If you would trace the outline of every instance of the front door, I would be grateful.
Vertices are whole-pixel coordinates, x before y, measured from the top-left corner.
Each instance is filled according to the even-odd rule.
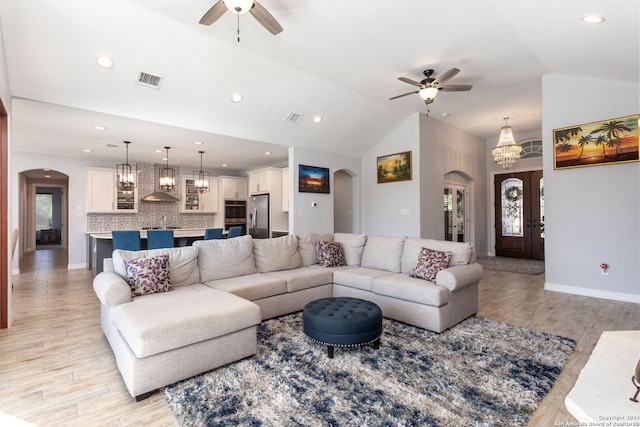
[[[539,259],[544,259],[544,182],[541,170],[535,171],[495,175],[495,204],[496,256],[502,256]]]

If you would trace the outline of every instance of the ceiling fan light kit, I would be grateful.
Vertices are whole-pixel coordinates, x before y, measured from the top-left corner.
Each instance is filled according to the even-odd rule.
[[[422,99],[426,101],[428,100],[432,100],[436,97],[438,93],[438,89],[434,87],[425,87],[427,88],[421,89],[418,93],[418,94]]]
[[[508,126],[507,122],[510,117],[504,117],[505,125],[501,129],[497,146],[491,151],[495,162],[503,166],[503,168],[507,169],[517,161],[521,157],[522,148],[515,140],[511,126]]]
[[[418,87],[417,90],[396,96],[388,99],[392,100],[412,94],[417,94],[427,105],[433,102],[439,91],[470,91],[473,85],[444,85],[442,84],[450,79],[460,72],[460,70],[456,68],[452,68],[436,77],[431,77],[435,70],[431,69],[427,69],[422,72],[426,78],[419,82],[405,77],[399,77],[398,80]]]
[[[229,11],[239,14],[244,14],[248,12],[252,8],[253,4],[253,0],[224,0],[224,4],[225,4]]]

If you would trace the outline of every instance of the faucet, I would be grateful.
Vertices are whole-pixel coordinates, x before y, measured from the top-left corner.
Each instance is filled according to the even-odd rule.
[[[161,229],[166,230],[166,216],[164,215],[162,216],[161,225]]]

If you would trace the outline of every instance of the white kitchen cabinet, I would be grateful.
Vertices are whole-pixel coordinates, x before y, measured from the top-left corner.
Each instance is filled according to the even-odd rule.
[[[283,168],[281,174],[282,172],[282,211],[289,213],[289,168]]]
[[[245,178],[227,177],[222,178],[223,198],[225,200],[246,200],[248,196],[247,187],[247,179]]]
[[[86,213],[138,213],[138,197],[137,188],[131,191],[126,191],[118,189],[116,183],[116,171],[113,169],[101,168],[87,168],[87,186]]]
[[[250,194],[262,194],[271,192],[272,188],[272,183],[277,180],[272,178],[274,174],[280,175],[280,169],[270,168],[261,169],[247,172],[249,176],[249,190]]]
[[[218,179],[212,177],[209,181],[209,191],[201,194],[198,193],[195,188],[195,182],[192,175],[180,175],[179,183],[181,196],[179,213],[218,213],[219,198]]]

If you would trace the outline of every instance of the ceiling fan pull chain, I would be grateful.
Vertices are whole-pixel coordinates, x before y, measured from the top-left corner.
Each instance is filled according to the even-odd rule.
[[[239,44],[240,40],[239,23],[239,20],[240,14],[237,14],[237,41]]]

